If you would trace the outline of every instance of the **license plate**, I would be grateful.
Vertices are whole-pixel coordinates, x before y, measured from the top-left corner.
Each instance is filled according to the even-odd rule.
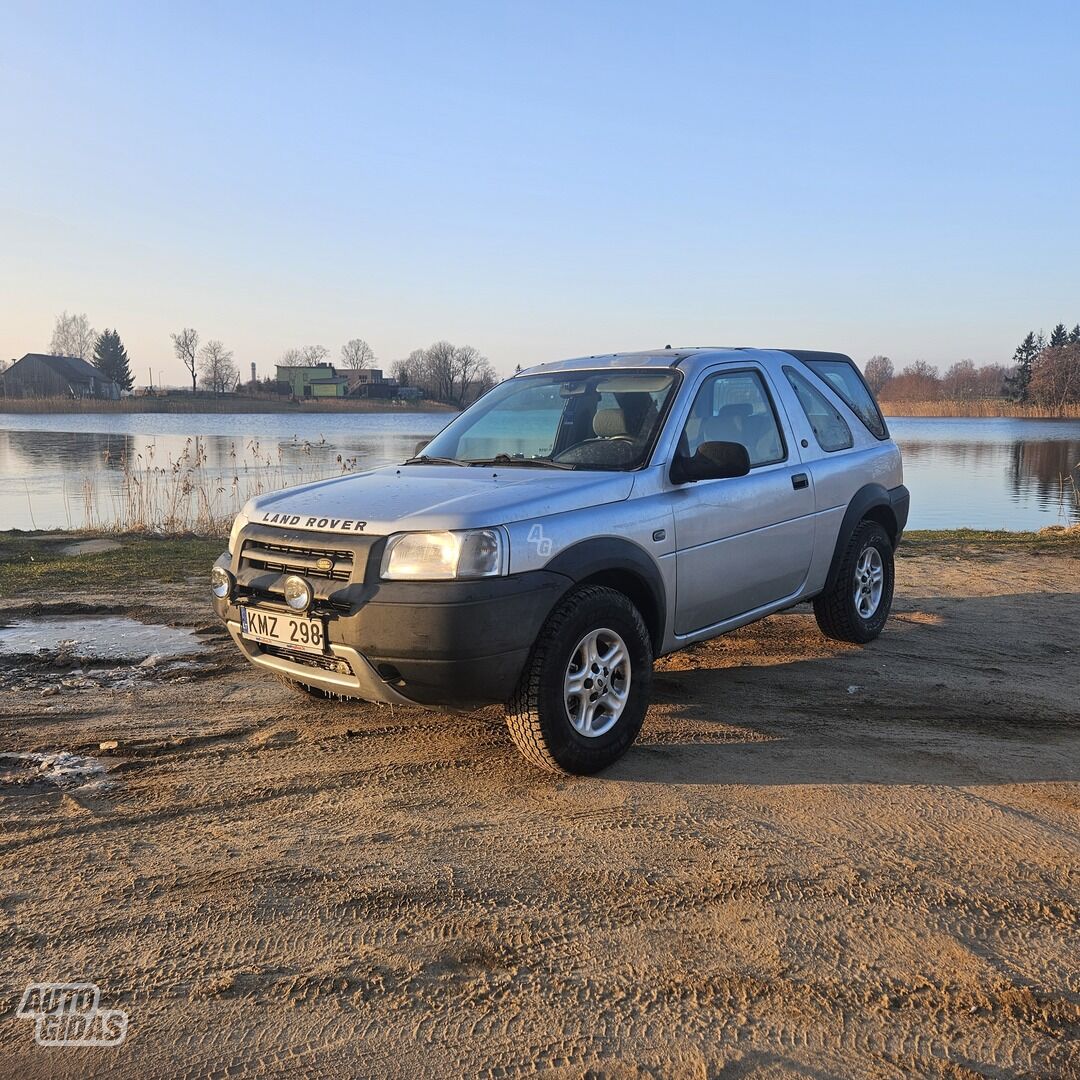
[[[242,606],[240,610],[242,634],[247,638],[310,652],[324,653],[326,648],[325,627],[321,620],[294,616]]]

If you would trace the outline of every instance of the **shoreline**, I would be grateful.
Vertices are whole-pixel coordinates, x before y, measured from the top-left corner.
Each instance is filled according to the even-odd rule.
[[[455,406],[426,400],[394,404],[378,399],[300,401],[248,398],[221,399],[205,398],[186,399],[179,395],[166,398],[128,398],[117,401],[72,399],[0,399],[0,415],[137,414],[188,414],[192,415],[269,414],[303,415],[307,414],[400,413],[451,413],[459,411]]]
[[[158,398],[127,398],[117,401],[90,399],[36,399],[0,398],[0,415],[131,414],[286,414],[290,415],[333,414],[451,413],[460,411],[456,406],[428,400],[393,403],[384,399],[339,399],[292,401],[286,399],[238,397],[222,399],[177,393]],[[994,399],[971,401],[880,401],[885,419],[931,418],[952,419],[997,419],[1080,420],[1080,404],[1068,405],[1058,410]]]
[[[94,588],[98,582],[116,585],[133,580],[173,582],[191,581],[207,571],[228,540],[226,534],[159,534],[140,532],[111,532],[99,528],[91,530],[66,529],[26,531],[16,530],[0,531],[0,606],[5,601],[31,598],[66,588]],[[1008,556],[1061,556],[1080,560],[1080,525],[1068,527],[1049,527],[1039,532],[1014,532],[965,529],[907,531],[897,550],[897,561],[928,556],[961,560]],[[97,549],[86,542],[102,540],[108,545]]]

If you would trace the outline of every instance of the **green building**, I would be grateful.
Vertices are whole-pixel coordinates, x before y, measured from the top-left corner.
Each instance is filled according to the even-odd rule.
[[[290,394],[298,399],[309,398],[341,398],[347,396],[348,382],[345,376],[338,375],[333,365],[324,362],[314,365],[301,365],[297,366],[277,365],[276,376],[278,382],[285,384]]]

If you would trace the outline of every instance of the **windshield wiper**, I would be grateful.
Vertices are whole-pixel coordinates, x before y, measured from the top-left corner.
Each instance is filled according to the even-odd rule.
[[[467,467],[472,463],[454,458],[423,455],[418,456],[407,459],[402,463],[406,465],[413,464],[455,465],[462,467]]]
[[[571,463],[556,462],[550,459],[514,457],[508,454],[502,453],[490,459],[476,460],[468,463],[475,466],[486,466],[503,465],[533,467],[542,467],[569,470],[575,469],[575,465]]]

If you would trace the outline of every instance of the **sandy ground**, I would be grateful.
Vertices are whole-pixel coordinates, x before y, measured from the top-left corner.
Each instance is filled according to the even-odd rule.
[[[201,671],[163,668],[133,685],[66,687],[51,697],[25,682],[0,693],[0,751],[94,754],[109,770],[83,786],[11,766],[0,793],[0,1074],[7,1076],[484,1076],[731,1077],[1080,1076],[1080,673],[1080,562],[1075,557],[1008,554],[973,559],[931,555],[901,560],[896,615],[879,641],[864,649],[825,642],[807,613],[788,614],[658,663],[657,696],[637,748],[606,776],[558,779],[530,770],[506,739],[498,710],[458,716],[308,701],[245,668],[218,636]],[[29,981],[95,981],[103,1006],[128,1012],[130,1031],[120,1048],[40,1048],[14,1009]],[[139,608],[193,624],[206,621],[202,582],[143,594]]]

